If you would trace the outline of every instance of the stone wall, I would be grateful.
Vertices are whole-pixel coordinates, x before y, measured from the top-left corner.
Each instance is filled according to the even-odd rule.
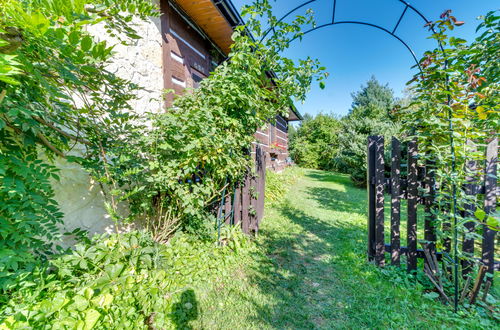
[[[122,45],[115,39],[106,37],[107,44],[115,44],[113,60],[107,68],[122,78],[128,79],[144,88],[144,90],[138,92],[137,99],[131,103],[133,109],[139,113],[159,111],[162,109],[163,72],[162,67],[162,43],[160,18],[151,18],[145,22],[138,19],[132,22],[141,38],[133,41],[132,45]],[[105,208],[105,198],[100,186],[91,180],[87,173],[78,165],[60,159],[55,162],[60,170],[60,181],[53,184],[55,198],[64,214],[64,225],[63,231],[71,231],[77,228],[88,230],[91,235],[98,233],[110,233],[115,231],[114,224]],[[106,35],[104,27],[101,25],[97,25],[88,30],[100,40]],[[71,237],[65,240],[66,245],[71,244]],[[127,230],[131,227],[123,227],[119,230]]]
[[[138,92],[137,99],[131,103],[133,109],[139,113],[143,113],[147,111],[159,111],[162,107],[162,92],[164,83],[163,79],[162,62],[162,43],[160,17],[153,17],[145,22],[136,18],[131,22],[142,39],[135,40],[131,40],[129,45],[123,45],[116,39],[108,37],[104,38],[108,44],[115,45],[113,59],[112,63],[108,66],[108,70],[123,78],[127,79],[140,86],[145,89]],[[89,31],[99,39],[107,35],[103,25],[99,24],[92,27]]]

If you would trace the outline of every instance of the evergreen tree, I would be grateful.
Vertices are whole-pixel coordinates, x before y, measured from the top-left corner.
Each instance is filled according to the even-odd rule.
[[[386,85],[382,84],[373,76],[360,90],[351,94],[353,99],[352,106],[347,115],[340,119],[332,114],[319,114],[314,117],[307,114],[297,129],[290,134],[290,153],[295,162],[301,166],[326,170],[333,170],[349,174],[354,183],[360,186],[366,185],[367,139],[368,135],[384,135],[386,141],[390,141],[390,137],[398,135],[401,126],[392,119],[391,112],[399,101],[394,98],[393,91]]]
[[[386,141],[390,141],[391,136],[397,135],[400,130],[399,124],[393,121],[390,114],[397,101],[394,97],[393,92],[387,85],[382,85],[376,78],[372,76],[365,86],[362,86],[360,91],[351,94],[353,98],[352,106],[347,116],[342,119],[341,126],[341,133],[339,139],[339,152],[336,156],[333,163],[336,169],[342,172],[350,174],[352,181],[360,186],[366,185],[367,138],[371,135],[384,135]]]
[[[363,118],[380,119],[387,118],[391,109],[394,107],[395,101],[392,89],[388,88],[388,84],[382,85],[373,75],[365,86],[361,85],[361,90],[351,94],[353,101],[347,117],[354,118]]]

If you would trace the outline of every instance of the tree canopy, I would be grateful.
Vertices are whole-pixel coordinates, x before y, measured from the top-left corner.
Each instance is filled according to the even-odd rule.
[[[388,117],[390,111],[395,104],[395,100],[392,89],[388,88],[388,84],[383,85],[373,76],[367,81],[366,85],[362,85],[360,90],[351,94],[353,101],[348,116],[352,118],[360,118],[379,119]]]
[[[291,137],[291,155],[297,164],[307,167],[328,170],[334,170],[349,174],[354,182],[359,185],[366,185],[366,142],[368,136],[378,134],[388,137],[399,134],[400,127],[391,116],[392,109],[399,101],[394,97],[392,89],[380,83],[373,75],[370,80],[357,91],[351,94],[353,99],[351,108],[346,116],[340,118],[332,114],[318,114],[315,118],[307,114],[298,129]]]

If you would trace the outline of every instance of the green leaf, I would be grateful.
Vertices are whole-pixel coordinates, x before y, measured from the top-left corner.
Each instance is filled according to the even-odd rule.
[[[424,297],[428,299],[435,299],[439,297],[439,294],[436,292],[430,292],[423,294]]]
[[[52,301],[52,309],[55,311],[57,311],[61,309],[68,301],[65,296],[64,293],[58,293],[54,298]]]
[[[91,329],[95,326],[99,319],[101,315],[97,310],[93,309],[90,309],[86,311],[85,316],[85,321],[84,319],[85,325],[85,329]]]
[[[68,39],[71,44],[76,45],[78,42],[81,36],[79,32],[75,31],[74,31],[69,34]]]
[[[84,289],[83,293],[86,299],[90,300],[92,297],[94,293],[94,290],[92,288],[88,287]]]
[[[0,75],[0,81],[2,81],[8,84],[15,85],[20,85],[20,83],[16,80],[15,79],[8,76]]]
[[[73,298],[73,302],[71,305],[71,307],[73,307],[77,309],[78,311],[82,311],[86,309],[89,304],[88,300],[82,296],[80,295],[75,295]]]
[[[30,17],[25,17],[28,19],[28,23],[34,27],[36,27],[37,32],[43,34],[47,31],[50,24],[49,20],[43,15],[41,13],[37,12],[36,13],[32,13]]]
[[[97,305],[102,308],[105,308],[109,306],[113,302],[114,298],[110,293],[106,293],[106,294],[98,296],[92,300]]]
[[[83,51],[87,51],[91,49],[93,42],[91,37],[89,36],[85,36],[81,41],[81,48]]]
[[[500,222],[498,218],[492,216],[488,216],[486,222],[488,226],[492,228],[496,228],[500,227]]]
[[[111,278],[109,279],[114,279],[118,277],[120,275],[124,268],[124,264],[118,263],[117,264],[107,265],[105,268],[105,270],[106,274]]]
[[[486,215],[485,211],[479,208],[475,211],[474,215],[477,216],[475,217],[481,221],[483,221]]]

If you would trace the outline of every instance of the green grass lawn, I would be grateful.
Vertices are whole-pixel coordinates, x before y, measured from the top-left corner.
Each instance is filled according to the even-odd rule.
[[[239,266],[233,269],[230,275],[213,283],[213,288],[205,290],[196,290],[200,308],[198,318],[190,323],[193,328],[222,329],[258,329],[267,328],[290,329],[340,328],[349,329],[372,328],[380,329],[445,328],[490,328],[495,324],[485,319],[481,327],[481,319],[454,315],[446,305],[422,297],[422,288],[412,282],[404,273],[393,270],[380,270],[366,261],[366,219],[367,207],[365,190],[354,187],[347,176],[308,169],[291,188],[281,206],[268,207],[257,240],[258,249],[254,254],[243,258]]]
[[[55,259],[50,272],[45,269],[34,271],[8,299],[2,296],[0,300],[0,329],[57,329],[61,328],[110,329],[400,329],[500,329],[500,324],[487,315],[483,308],[475,306],[469,310],[461,309],[457,315],[452,312],[451,307],[424,296],[431,286],[420,271],[416,278],[407,274],[404,268],[378,268],[367,261],[367,206],[365,189],[355,188],[346,175],[294,168],[281,175],[268,175],[268,197],[265,214],[258,237],[252,240],[235,227],[222,227],[220,241],[180,232],[165,245],[154,243],[148,233],[140,232],[97,238],[91,243],[83,243],[73,252]],[[489,295],[489,305],[495,304],[495,298]],[[499,294],[497,285],[492,291],[497,298]],[[405,236],[403,219],[401,234]]]

